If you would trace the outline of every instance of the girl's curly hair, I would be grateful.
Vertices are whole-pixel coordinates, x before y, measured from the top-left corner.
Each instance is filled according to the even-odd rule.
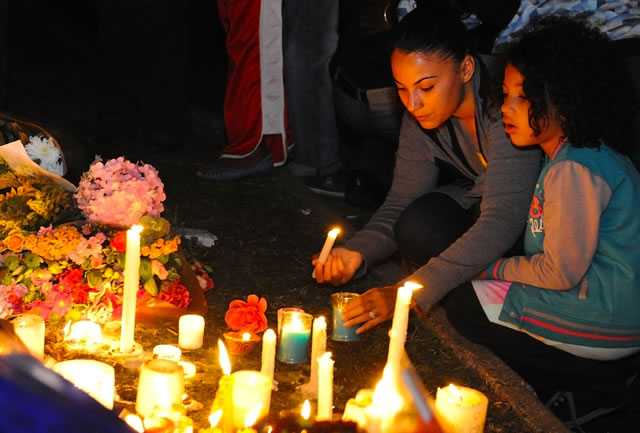
[[[608,37],[581,20],[565,17],[545,17],[531,23],[528,31],[508,50],[507,61],[523,75],[523,92],[530,103],[529,124],[537,136],[549,121],[550,105],[556,109],[564,132],[574,147],[599,147],[603,142],[623,154],[629,154],[635,142],[633,115],[636,102],[633,85],[624,59],[617,53]]]

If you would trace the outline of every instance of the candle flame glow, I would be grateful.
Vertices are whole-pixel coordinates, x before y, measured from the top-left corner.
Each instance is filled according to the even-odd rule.
[[[218,424],[221,418],[223,413],[223,409],[218,409],[218,410],[209,415],[209,417],[208,417],[211,427],[216,427]]]
[[[258,404],[247,413],[244,420],[245,428],[248,428],[252,426],[257,420],[259,416],[262,409],[262,404]]]
[[[140,433],[144,433],[144,428],[142,420],[138,415],[132,414],[127,414],[124,420],[126,423],[136,431]]]
[[[245,341],[245,342],[250,340],[250,335],[251,337],[250,333],[246,332],[242,334],[242,340]]]
[[[66,340],[70,329],[71,321],[70,319],[66,324],[63,329],[63,336],[65,340]]]
[[[392,371],[391,367],[388,363],[383,370],[383,376],[376,386],[374,392],[372,399],[372,406],[391,416],[396,413],[402,408],[403,400],[397,391],[392,376]]]
[[[136,233],[139,234],[143,231],[144,227],[141,225],[136,225],[138,224],[131,226],[131,230]]]
[[[341,231],[340,228],[334,228],[328,232],[328,235],[333,238],[335,239],[340,232]]]
[[[305,400],[305,401],[302,407],[301,412],[302,417],[306,420],[308,420],[310,416],[311,411],[311,407],[309,401],[310,400]]]
[[[226,348],[223,342],[219,338],[218,342],[219,352],[219,362],[224,375],[229,375],[231,372],[231,367],[230,362]]]
[[[404,283],[404,287],[411,290],[412,292],[419,289],[423,287],[423,286],[417,283],[409,281],[408,281]]]
[[[454,396],[460,400],[461,402],[463,399],[463,395],[461,391],[453,384],[451,382],[448,387],[453,396]]]
[[[294,332],[298,332],[304,329],[304,326],[301,319],[300,320],[300,316],[297,312],[292,315],[292,319],[290,325],[290,329],[294,331]]]

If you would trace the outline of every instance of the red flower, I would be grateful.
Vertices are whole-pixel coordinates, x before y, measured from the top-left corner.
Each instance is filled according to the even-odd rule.
[[[267,329],[267,320],[265,314],[267,307],[267,301],[263,298],[259,298],[256,294],[248,295],[247,302],[235,300],[230,303],[229,308],[225,315],[225,320],[227,324],[232,330],[237,331],[258,333]]]
[[[110,246],[115,250],[118,252],[125,252],[126,250],[126,231],[119,231],[110,242]]]
[[[183,309],[187,308],[190,302],[190,293],[186,287],[178,283],[177,279],[168,289],[169,290],[164,289],[158,294],[157,298],[164,301],[168,302],[178,307]]]

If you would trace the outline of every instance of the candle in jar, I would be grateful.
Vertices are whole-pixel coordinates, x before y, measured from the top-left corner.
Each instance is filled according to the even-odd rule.
[[[114,400],[115,388],[115,371],[113,367],[105,363],[93,360],[70,360],[57,363],[51,369],[56,372],[72,383],[78,388],[84,391],[108,409],[112,409]]]
[[[486,396],[480,392],[474,389],[465,387],[458,387],[451,384],[447,387],[438,389],[436,394],[435,409],[436,418],[444,433],[474,433],[483,431],[488,404],[488,400]]]
[[[232,397],[233,417],[233,426],[236,428],[244,427],[248,414],[257,407],[260,407],[256,419],[266,416],[269,412],[272,383],[268,377],[257,371],[242,370],[232,373],[233,385]]]
[[[351,327],[345,327],[342,316],[345,306],[353,299],[359,296],[359,293],[349,292],[339,292],[331,295],[332,311],[332,330],[331,339],[338,341],[356,341],[360,338],[356,331],[359,325],[355,325]]]
[[[280,341],[278,353],[278,359],[283,362],[295,364],[298,363],[304,363],[308,361],[308,355],[307,355],[311,330],[312,316],[306,313],[290,312],[283,313],[283,323],[279,340]]]
[[[14,327],[14,332],[24,344],[31,354],[33,356],[41,360],[43,359],[44,355],[45,327],[44,319],[38,315],[32,314],[19,314],[14,316],[10,319]]]
[[[134,225],[126,233],[126,248],[124,278],[124,284],[122,306],[121,329],[120,351],[126,353],[133,352],[135,340],[134,342],[135,319],[137,295],[139,284],[140,248],[140,233],[144,227],[138,225]]]
[[[331,359],[331,352],[326,352],[318,358],[318,374],[319,378],[318,389],[318,407],[316,420],[321,421],[332,420],[333,394],[333,372],[334,360]]]
[[[276,336],[275,332],[271,329],[267,329],[264,334],[263,337],[262,356],[261,373],[270,378],[271,381],[273,381],[274,374],[275,360]]]
[[[189,314],[185,315],[182,315],[179,320],[179,346],[184,349],[198,349],[202,347],[203,343],[204,328],[205,322],[203,316],[194,314]]]
[[[397,380],[400,366],[400,362],[404,349],[406,338],[411,300],[413,290],[423,287],[413,282],[406,282],[403,286],[398,289],[391,330],[387,364],[391,366],[393,377]]]

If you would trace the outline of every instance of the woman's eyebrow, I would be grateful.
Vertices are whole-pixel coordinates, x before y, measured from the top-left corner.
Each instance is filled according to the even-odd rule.
[[[432,78],[437,78],[437,75],[429,75],[431,76],[426,76],[419,79],[412,84],[415,85],[416,85],[420,83],[425,80],[434,79]],[[402,85],[402,83],[396,79],[394,77],[394,81],[398,84]]]

